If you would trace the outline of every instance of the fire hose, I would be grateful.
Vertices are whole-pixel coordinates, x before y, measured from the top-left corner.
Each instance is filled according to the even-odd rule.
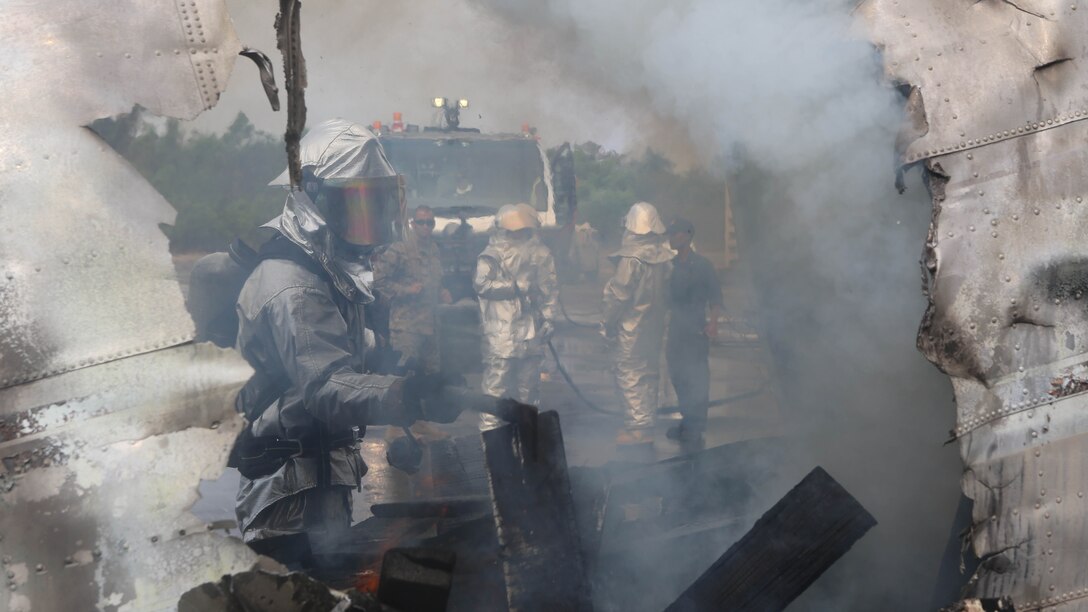
[[[547,345],[556,365],[557,369],[566,383],[583,403],[592,410],[612,417],[623,418],[624,414],[603,409],[584,395],[565,368],[552,342],[548,340]],[[707,408],[723,406],[760,395],[768,388],[766,383],[755,389],[712,400],[707,403]],[[679,406],[667,406],[657,408],[657,414],[668,414],[681,411]]]
[[[387,459],[391,465],[410,474],[416,473],[422,464],[423,452],[422,445],[415,437],[409,427],[402,426],[404,437],[395,439],[387,450]],[[466,404],[466,409],[476,412],[491,413],[503,420],[515,420],[521,416],[510,412],[512,406],[517,406],[517,403],[505,404],[492,397],[475,394],[464,389],[448,389],[447,392],[457,396],[457,401]],[[614,418],[624,418],[624,414],[604,409],[588,398],[574,381],[565,367],[553,342],[549,339],[546,344],[560,374],[568,386],[584,405],[595,412]],[[706,408],[722,406],[758,396],[768,388],[766,383],[755,389],[709,401]],[[598,325],[575,321],[568,314],[561,298],[559,300],[560,309],[567,322],[577,327],[598,329]],[[667,414],[679,412],[680,406],[667,406],[657,408],[657,414]]]
[[[568,323],[577,327],[597,329],[599,326],[598,324],[581,322],[575,320],[571,318],[566,309],[561,294],[559,294],[558,301],[561,312]]]
[[[562,363],[558,352],[549,338],[547,345],[556,365],[558,371],[566,383],[583,403],[592,410],[608,416],[622,418],[623,414],[604,409],[588,399],[574,381]],[[722,406],[758,396],[766,390],[768,384],[764,384],[755,389],[710,401],[707,405],[708,408]],[[558,299],[561,312],[566,321],[575,327],[598,329],[601,325],[576,321],[567,312],[561,293]],[[680,406],[667,406],[657,408],[657,414],[668,414],[680,411]]]

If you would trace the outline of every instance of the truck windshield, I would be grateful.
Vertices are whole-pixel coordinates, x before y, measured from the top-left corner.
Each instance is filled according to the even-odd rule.
[[[436,209],[456,207],[483,208],[493,212],[503,205],[524,202],[541,211],[547,210],[547,187],[544,180],[544,166],[538,146],[534,140],[514,138],[504,140],[451,137],[382,137],[383,147],[395,168],[406,177],[408,206],[426,205]]]

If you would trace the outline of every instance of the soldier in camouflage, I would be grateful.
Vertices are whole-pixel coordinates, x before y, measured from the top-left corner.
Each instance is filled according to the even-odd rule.
[[[393,350],[399,352],[402,362],[414,362],[420,373],[433,373],[439,371],[439,364],[436,322],[436,307],[439,302],[448,303],[452,300],[449,291],[442,287],[442,270],[437,246],[432,238],[435,222],[434,213],[429,207],[420,206],[415,209],[411,224],[412,230],[403,241],[391,245],[373,258],[374,285],[380,299],[384,301],[389,309],[389,342]]]

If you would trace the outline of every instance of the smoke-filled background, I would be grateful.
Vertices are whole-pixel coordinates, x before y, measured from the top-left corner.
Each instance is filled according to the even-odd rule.
[[[732,189],[743,266],[750,270],[761,298],[760,325],[773,346],[789,434],[812,464],[821,464],[874,514],[880,523],[791,609],[927,609],[957,503],[960,466],[954,446],[943,445],[953,421],[951,385],[914,350],[915,331],[923,310],[918,261],[929,217],[929,202],[917,179],[904,197],[894,193],[892,146],[901,111],[896,92],[883,82],[879,57],[855,31],[848,2],[829,0],[673,0],[420,0],[405,2],[309,0],[303,7],[303,41],[309,69],[308,107],[311,123],[333,116],[389,122],[395,110],[411,123],[429,123],[431,96],[468,97],[473,103],[463,123],[489,131],[516,131],[524,121],[537,126],[546,143],[595,141],[622,152],[654,147],[683,167],[701,167],[727,177]],[[219,107],[198,120],[203,129],[222,129],[241,109],[264,131],[282,131],[283,116],[269,112],[252,66],[240,64]],[[272,12],[268,5],[236,1],[231,7],[244,42],[273,53]],[[664,212],[679,203],[659,202]],[[767,483],[780,495],[782,483]]]

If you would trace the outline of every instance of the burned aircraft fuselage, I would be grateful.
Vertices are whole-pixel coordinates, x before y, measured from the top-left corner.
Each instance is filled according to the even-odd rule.
[[[172,609],[185,589],[223,574],[250,568],[257,556],[239,542],[225,539],[189,513],[200,478],[216,478],[240,424],[230,399],[251,370],[236,354],[192,345],[192,325],[175,279],[166,237],[158,226],[173,221],[171,206],[126,162],[85,126],[96,119],[128,112],[136,103],[159,115],[189,119],[216,103],[241,48],[222,0],[179,0],[168,2],[63,0],[49,3],[0,3],[0,27],[6,47],[0,66],[6,104],[0,120],[0,486],[0,551],[5,579],[0,590],[0,609],[16,611],[76,609]]]
[[[1088,202],[1088,146],[1088,45],[1088,5],[1074,2],[940,2],[932,0],[867,0],[858,10],[883,54],[887,79],[909,90],[907,117],[898,142],[901,167],[920,165],[932,197],[933,216],[922,259],[929,305],[917,337],[920,350],[952,379],[957,405],[955,430],[965,465],[962,490],[975,502],[970,540],[983,564],[969,588],[977,597],[1011,596],[1017,609],[1088,610],[1088,420],[1085,416],[1088,364]]]

